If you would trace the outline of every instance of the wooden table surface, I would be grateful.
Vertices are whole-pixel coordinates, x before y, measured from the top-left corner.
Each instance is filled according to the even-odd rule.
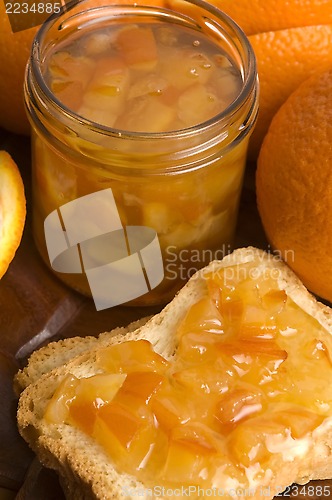
[[[92,301],[72,291],[55,278],[42,262],[35,248],[31,233],[30,138],[15,135],[0,129],[0,149],[6,149],[16,161],[21,171],[25,185],[27,200],[27,220],[22,242],[8,271],[0,282],[0,475],[0,499],[35,500],[60,500],[64,498],[55,473],[42,467],[17,432],[15,415],[17,400],[12,388],[13,376],[18,368],[22,367],[33,350],[52,340],[74,336],[94,335],[121,325],[125,325],[134,320],[159,311],[157,307],[141,308],[119,307],[97,312]],[[256,207],[254,184],[254,168],[248,165],[241,201],[236,246],[254,245],[263,248],[268,248],[260,223]],[[298,497],[313,499],[332,496],[332,481],[310,482],[314,489],[298,491]],[[295,497],[296,487],[287,492],[289,496]],[[331,490],[331,495],[325,495]],[[318,487],[325,486],[325,490]]]

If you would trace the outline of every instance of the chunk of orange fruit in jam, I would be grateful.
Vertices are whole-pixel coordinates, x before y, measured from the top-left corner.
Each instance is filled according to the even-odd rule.
[[[223,395],[216,404],[214,416],[220,426],[220,432],[228,434],[231,431],[237,426],[239,422],[251,417],[254,414],[262,411],[265,398],[261,390],[253,386],[247,385],[241,385]]]
[[[116,468],[133,475],[147,485],[195,485],[208,488],[219,487],[225,474],[240,487],[250,486],[248,478],[269,470],[276,475],[285,457],[297,457],[309,450],[311,433],[332,413],[332,382],[331,343],[328,332],[313,318],[308,315],[280,289],[276,277],[266,269],[262,274],[254,262],[222,269],[205,275],[205,290],[199,300],[191,306],[174,333],[177,346],[174,356],[167,360],[157,353],[147,340],[125,341],[99,350],[96,357],[99,374],[84,380],[70,374],[61,383],[46,408],[45,419],[54,424],[64,423],[77,426],[98,443],[112,459]]]
[[[40,136],[35,138],[34,173],[33,183],[35,187],[34,224],[35,239],[45,262],[49,264],[44,235],[44,220],[52,212],[67,202],[106,188],[111,188],[124,226],[149,226],[157,232],[162,254],[166,256],[171,246],[177,256],[183,251],[205,249],[217,250],[221,243],[227,244],[232,241],[244,169],[247,137],[224,155],[212,162],[211,169],[184,169],[185,175],[153,175],[153,171],[161,173],[160,155],[170,154],[167,170],[178,166],[178,155],[170,153],[179,143],[173,140],[174,133],[184,137],[186,150],[197,151],[200,135],[189,130],[211,120],[231,106],[241,92],[245,83],[240,62],[224,43],[191,26],[176,22],[171,24],[167,18],[158,23],[153,14],[149,21],[139,16],[134,23],[120,16],[116,24],[100,17],[77,32],[69,32],[59,47],[50,47],[43,65],[45,82],[59,104],[66,107],[65,115],[72,114],[78,128],[75,132],[65,127],[57,132],[67,147],[58,151]],[[189,258],[175,278],[176,265],[167,267],[163,282],[158,288],[138,300],[143,305],[167,302],[186,280],[191,268]],[[58,276],[72,287],[90,297],[91,291],[87,280],[74,273],[62,273]],[[238,119],[228,129],[226,145],[238,136]],[[135,166],[149,174],[149,182],[141,182],[132,171]],[[152,142],[139,140],[142,134],[158,134]],[[114,140],[121,145],[114,154],[112,143],[106,137],[114,136]],[[114,168],[117,164],[124,172],[123,176],[116,176]],[[183,134],[183,129],[188,129],[188,141]]]
[[[163,372],[169,365],[168,361],[154,351],[150,342],[143,340],[139,340],[135,341],[130,341],[113,345],[100,350],[97,355],[97,363],[100,368],[110,372],[114,372],[129,373],[133,371],[154,371]]]
[[[164,467],[161,472],[161,478],[167,483],[176,483],[184,485],[190,485],[199,484],[199,479],[203,474],[211,457],[215,457],[217,453],[217,449],[208,433],[204,433],[200,427],[193,424],[185,424],[174,428],[169,439],[168,450]]]

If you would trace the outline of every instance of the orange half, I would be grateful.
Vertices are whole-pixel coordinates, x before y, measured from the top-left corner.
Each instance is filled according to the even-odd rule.
[[[8,153],[4,151],[0,151],[0,278],[4,275],[15,255],[17,249],[21,241],[26,217],[26,202],[23,181],[19,170],[16,164]]]

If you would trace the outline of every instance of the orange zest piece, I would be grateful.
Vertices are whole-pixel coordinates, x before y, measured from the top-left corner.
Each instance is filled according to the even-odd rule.
[[[100,368],[117,373],[129,373],[137,371],[142,367],[142,359],[145,372],[146,371],[162,371],[166,369],[169,364],[164,358],[154,351],[150,342],[144,339],[136,341],[130,341],[125,344],[121,343],[110,346],[98,351],[97,362]]]
[[[142,66],[146,67],[147,66],[153,68],[157,61],[157,48],[155,39],[152,30],[148,28],[132,27],[127,29],[123,29],[118,35],[117,42],[121,53],[129,66],[136,66],[138,67]]]
[[[82,103],[82,83],[77,81],[69,81],[55,80],[52,85],[52,90],[58,99],[67,107],[77,111]]]

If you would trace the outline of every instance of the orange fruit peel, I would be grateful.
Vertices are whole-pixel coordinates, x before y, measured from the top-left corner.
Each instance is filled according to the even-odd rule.
[[[261,33],[248,37],[255,52],[260,83],[260,111],[256,125],[250,139],[248,156],[251,161],[257,160],[260,148],[269,126],[273,117],[280,107],[297,87],[304,81],[327,64],[332,64],[332,24],[294,28],[285,30]]]
[[[329,0],[239,0],[210,0],[209,3],[215,6],[224,12],[234,20],[242,29],[248,35],[271,31],[275,31],[304,26],[326,24],[332,23],[332,12],[331,5]],[[186,4],[181,0],[166,0],[166,5],[181,12],[192,14],[195,7]]]
[[[0,278],[4,275],[14,257],[21,240],[25,223],[26,215],[26,202],[23,181],[19,170],[16,164],[8,153],[4,151],[0,151]]]
[[[332,23],[332,11],[330,2],[325,0],[241,0],[212,0],[212,3],[225,12],[236,21],[244,31],[248,35],[270,31],[275,31],[304,26],[326,24]]]
[[[256,185],[258,208],[266,235],[273,248],[278,250],[283,257],[309,290],[322,298],[332,302],[332,283],[330,277],[332,270],[332,255],[331,251],[332,231],[331,215],[332,211],[332,178],[331,174],[332,156],[331,142],[332,134],[332,101],[331,96],[332,64],[303,82],[290,96],[275,115],[263,143],[258,160]]]

